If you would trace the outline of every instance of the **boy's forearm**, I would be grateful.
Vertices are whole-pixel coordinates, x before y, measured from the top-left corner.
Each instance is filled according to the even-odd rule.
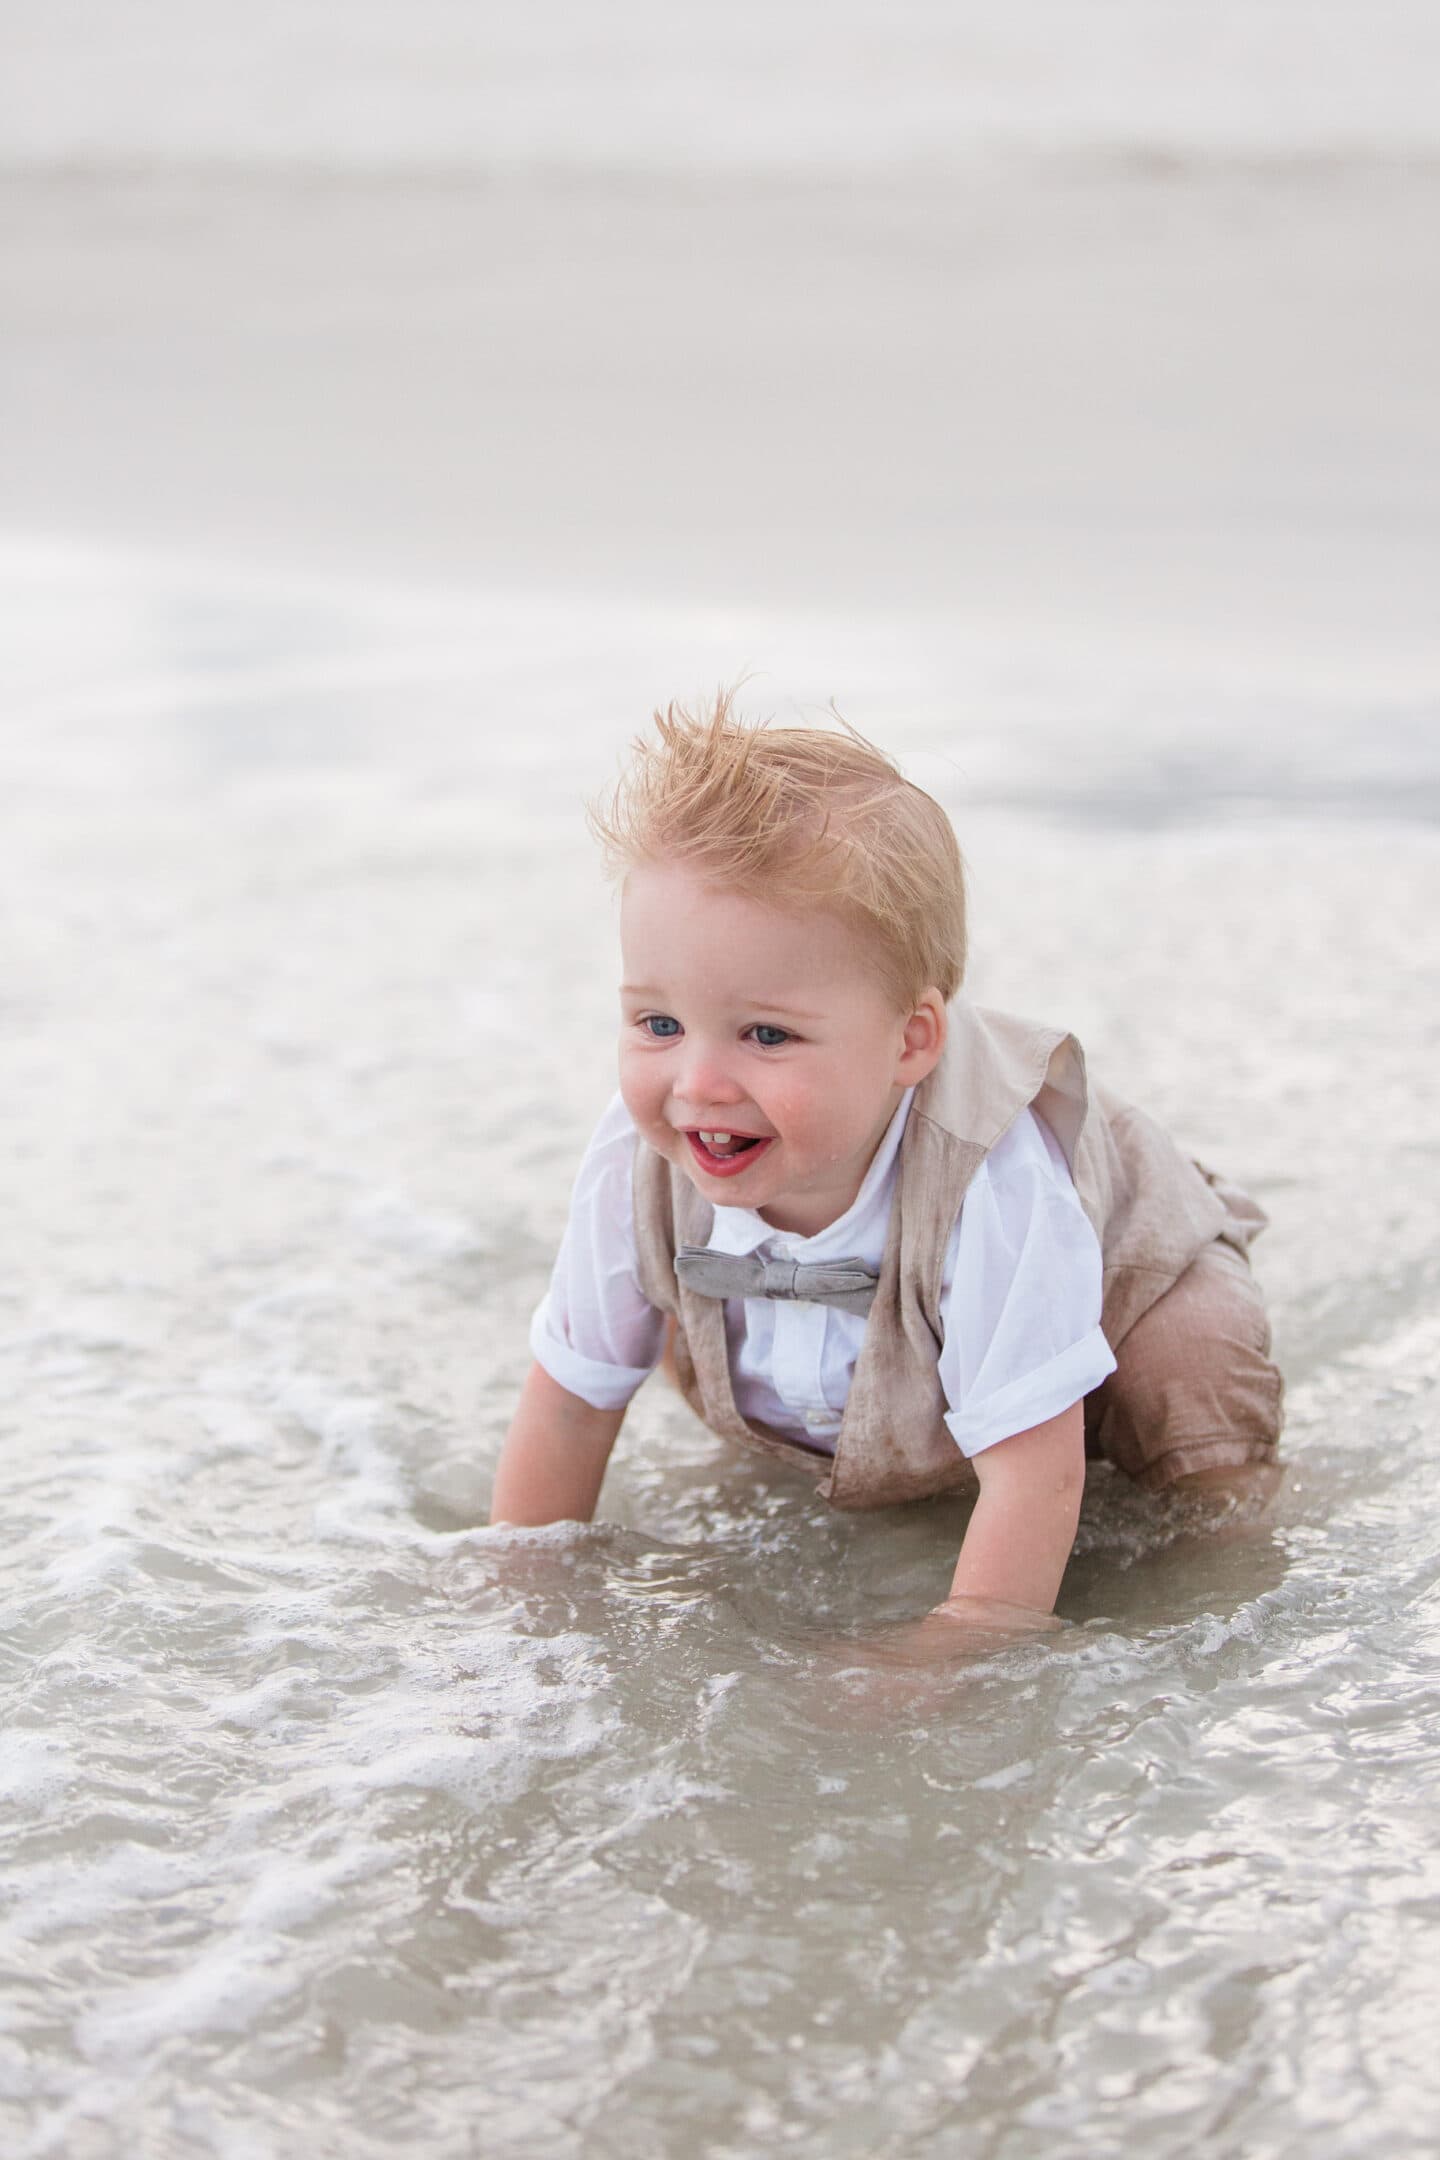
[[[1052,1612],[1074,1541],[1079,1501],[1050,1509],[1043,1523],[1037,1524],[1032,1514],[982,1493],[975,1505],[946,1602],[965,1599],[991,1601],[1042,1613]]]
[[[561,1520],[590,1521],[593,1515],[611,1451],[623,1422],[624,1410],[602,1410],[586,1403],[559,1385],[537,1362],[528,1374],[498,1465],[491,1505],[491,1522],[533,1527]]]
[[[1074,1541],[1084,1483],[1083,1414],[1078,1403],[1058,1417],[998,1444],[975,1459],[981,1486],[965,1536],[949,1594],[940,1611],[953,1607],[958,1618],[967,1615],[966,1600],[983,1600],[1045,1613],[1052,1612]]]

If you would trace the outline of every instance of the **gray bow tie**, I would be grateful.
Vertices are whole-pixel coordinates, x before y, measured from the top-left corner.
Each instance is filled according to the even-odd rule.
[[[879,1274],[857,1258],[810,1262],[761,1259],[757,1254],[732,1255],[686,1244],[675,1254],[675,1273],[682,1284],[697,1295],[718,1299],[756,1297],[824,1303],[863,1316],[874,1298]]]

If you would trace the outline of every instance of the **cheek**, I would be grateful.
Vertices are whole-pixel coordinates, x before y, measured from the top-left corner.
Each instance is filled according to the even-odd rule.
[[[783,1122],[797,1146],[807,1147],[828,1159],[849,1149],[875,1123],[877,1092],[852,1070],[838,1069],[791,1093],[783,1107],[776,1099],[776,1123]]]
[[[622,1047],[619,1059],[619,1087],[626,1107],[637,1126],[643,1127],[656,1121],[666,1091],[658,1060]]]
[[[756,1091],[757,1106],[762,1109],[769,1123],[784,1135],[793,1147],[802,1148],[810,1142],[826,1122],[824,1093],[806,1085],[779,1079],[766,1089]]]

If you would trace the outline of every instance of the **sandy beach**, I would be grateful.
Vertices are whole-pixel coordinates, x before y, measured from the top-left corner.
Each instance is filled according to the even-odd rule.
[[[1224,659],[1315,686],[1433,687],[1440,642],[1434,596],[1440,525],[1440,167],[1328,165],[1212,168],[1075,160],[982,163],[948,183],[770,184],[714,176],[657,183],[226,178],[213,172],[0,179],[0,407],[6,418],[5,525],[12,531],[160,546],[274,570],[331,571],[401,584],[603,595],[697,606],[924,615],[1012,642]]]

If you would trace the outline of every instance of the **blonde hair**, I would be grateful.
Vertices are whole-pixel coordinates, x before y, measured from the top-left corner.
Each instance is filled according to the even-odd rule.
[[[657,738],[635,737],[632,760],[611,795],[588,805],[587,816],[613,877],[641,863],[682,863],[721,887],[784,909],[818,908],[841,917],[869,943],[874,964],[898,1011],[910,1011],[932,984],[948,1003],[963,981],[966,957],[965,880],[961,852],[948,816],[934,799],[905,779],[894,762],[835,713],[840,729],[776,727],[736,717],[732,692],[721,690],[710,707],[692,711],[674,701],[653,716]]]

